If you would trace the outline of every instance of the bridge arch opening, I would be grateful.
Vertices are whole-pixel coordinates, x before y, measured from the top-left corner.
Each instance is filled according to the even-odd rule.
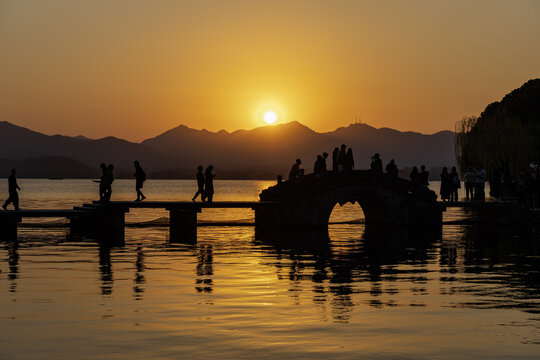
[[[337,202],[332,208],[328,222],[329,225],[336,224],[361,224],[365,223],[365,214],[362,207],[359,203],[354,203],[348,202],[345,204],[341,205]]]

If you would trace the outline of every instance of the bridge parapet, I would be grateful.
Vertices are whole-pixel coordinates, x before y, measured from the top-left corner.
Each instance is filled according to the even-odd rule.
[[[398,192],[406,193],[414,197],[427,201],[436,201],[437,197],[436,193],[426,187],[416,186],[406,179],[389,177],[387,174],[375,173],[369,170],[355,170],[350,172],[338,173],[329,172],[323,175],[317,176],[310,174],[304,176],[297,181],[286,180],[267,189],[263,190],[259,196],[261,201],[288,201],[311,196],[336,189],[345,186],[355,186],[359,187],[382,188]]]

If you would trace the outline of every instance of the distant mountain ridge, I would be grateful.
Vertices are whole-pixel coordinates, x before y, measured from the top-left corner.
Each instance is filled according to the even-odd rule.
[[[238,130],[234,132],[199,130],[180,125],[161,134],[138,143],[131,142],[114,137],[92,139],[82,136],[47,135],[3,121],[0,125],[0,177],[7,173],[9,167],[24,164],[24,159],[41,159],[39,171],[22,168],[17,169],[21,177],[62,177],[62,164],[66,162],[65,177],[77,177],[74,168],[80,167],[81,177],[88,177],[88,169],[95,168],[95,177],[99,176],[98,166],[102,162],[115,164],[117,177],[131,177],[133,160],[139,160],[149,175],[155,178],[192,178],[195,166],[213,164],[220,178],[274,178],[278,174],[287,175],[290,166],[296,158],[302,159],[307,172],[311,172],[317,154],[325,152],[331,153],[333,148],[343,143],[353,148],[356,168],[368,168],[371,155],[376,152],[380,153],[384,163],[394,158],[400,168],[423,164],[429,168],[454,165],[454,132],[444,131],[429,135],[412,132],[403,132],[386,128],[377,129],[369,125],[361,123],[339,128],[330,132],[318,133],[298,122],[259,127],[251,130]],[[47,175],[47,163],[53,160],[50,166],[55,175]]]

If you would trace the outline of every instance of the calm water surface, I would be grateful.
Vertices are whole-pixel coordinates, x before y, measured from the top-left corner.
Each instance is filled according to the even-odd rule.
[[[167,227],[127,228],[124,243],[105,243],[95,239],[70,238],[67,228],[21,227],[18,241],[0,242],[0,359],[118,358],[269,359],[285,358],[358,359],[540,359],[540,240],[534,229],[491,229],[446,224],[441,231],[413,231],[366,228],[363,224],[338,224],[363,217],[358,206],[348,205],[334,210],[328,232],[256,232],[252,226],[200,227],[196,244],[169,243]],[[95,198],[98,186],[87,180],[22,180],[21,208],[69,208]],[[216,200],[256,200],[259,192],[273,183],[261,181],[216,181]],[[191,181],[149,181],[144,190],[150,200],[189,200],[196,189]],[[251,210],[204,210],[200,217],[204,220],[253,220]],[[114,199],[134,200],[133,181],[116,180]],[[167,212],[138,210],[128,214],[127,222],[141,222],[167,216]],[[456,210],[444,215],[448,219],[462,218],[467,215]]]

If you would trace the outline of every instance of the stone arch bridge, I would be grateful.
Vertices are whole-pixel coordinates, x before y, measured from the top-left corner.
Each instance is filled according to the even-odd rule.
[[[284,181],[261,192],[260,197],[261,202],[266,204],[255,209],[256,226],[327,226],[331,212],[336,204],[357,203],[362,207],[366,220],[366,224],[395,225],[401,226],[406,225],[442,225],[442,213],[445,208],[438,203],[436,194],[432,191],[425,187],[413,186],[410,181],[399,178],[392,178],[385,174],[374,173],[369,170],[356,170],[348,173],[330,173],[317,177],[312,174],[305,176],[298,181]]]

